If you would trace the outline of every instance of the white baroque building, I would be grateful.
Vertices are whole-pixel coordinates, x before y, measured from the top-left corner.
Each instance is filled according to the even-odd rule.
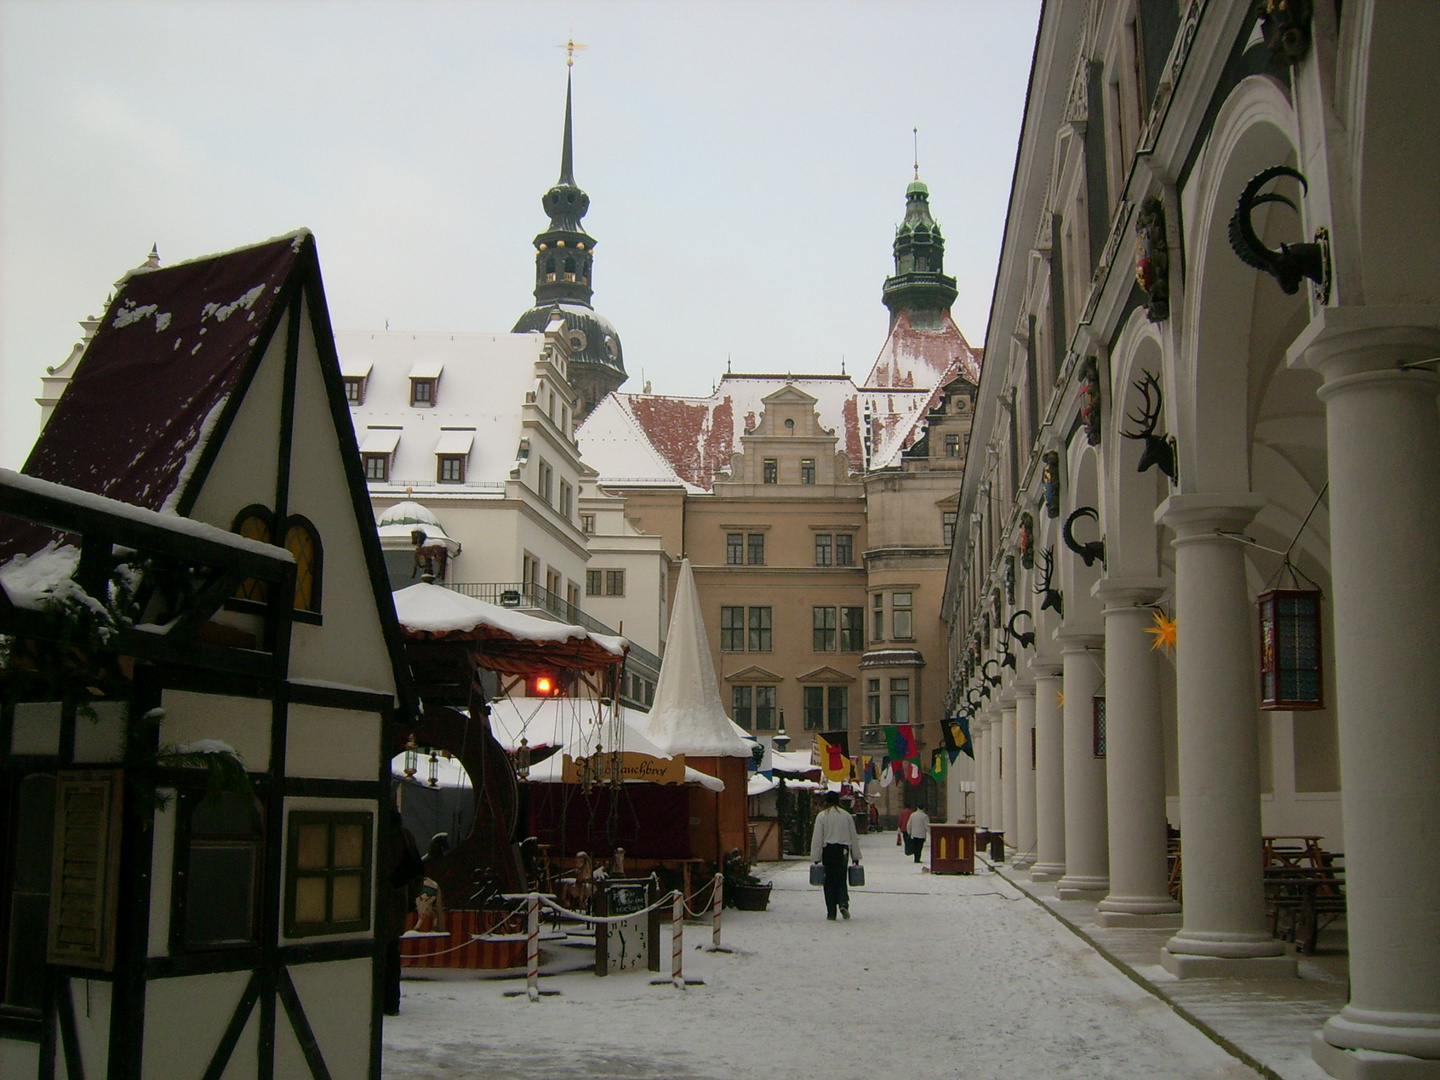
[[[1440,468],[1440,201],[1437,197],[1440,5],[1363,0],[1263,3],[1222,0],[1097,0],[1044,5],[1029,92],[946,591],[952,705],[972,714],[980,761],[980,815],[1066,897],[1096,897],[1104,925],[1172,925],[1164,965],[1177,976],[1286,977],[1296,964],[1264,915],[1262,836],[1308,836],[1345,859],[1350,1001],[1312,1040],[1314,1059],[1337,1077],[1440,1076],[1440,882],[1432,856],[1440,828],[1440,543],[1440,506],[1432,487]],[[1262,708],[1257,596],[1277,586],[1319,589],[1319,709]],[[1167,825],[1179,831],[1183,909],[1167,889]],[[1172,449],[1171,476],[1141,459]],[[1152,647],[1173,618],[1174,652]]]

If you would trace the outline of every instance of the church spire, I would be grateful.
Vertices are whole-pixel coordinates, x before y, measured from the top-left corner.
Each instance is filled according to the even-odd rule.
[[[892,329],[902,311],[908,315],[911,326],[916,329],[941,329],[941,315],[949,310],[958,293],[955,279],[943,273],[944,240],[940,228],[930,214],[928,186],[918,178],[918,128],[916,131],[915,179],[907,186],[905,218],[897,228],[893,248],[896,273],[885,281],[882,298],[890,312]]]
[[[591,274],[595,241],[585,232],[581,222],[589,208],[589,196],[575,183],[573,164],[572,88],[570,75],[567,71],[566,105],[559,180],[543,196],[542,205],[550,219],[549,227],[533,239],[536,252],[536,282],[534,294],[538,304],[566,301],[589,307],[592,295]]]
[[[535,237],[535,306],[520,317],[512,331],[518,333],[545,330],[558,310],[564,314],[569,345],[568,376],[579,397],[575,415],[582,420],[602,397],[626,381],[622,346],[614,326],[592,308],[592,277],[594,240],[581,224],[589,206],[589,195],[574,181],[573,88],[571,72],[567,70],[565,111],[559,180],[542,196],[542,205],[549,219],[548,227]],[[570,40],[561,47],[567,49],[567,68],[573,67],[574,52],[585,47]]]

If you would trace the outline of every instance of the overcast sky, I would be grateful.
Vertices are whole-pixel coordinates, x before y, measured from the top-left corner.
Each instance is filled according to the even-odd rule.
[[[707,394],[729,363],[739,372],[865,372],[883,344],[888,318],[879,298],[912,169],[912,128],[919,127],[920,173],[947,241],[946,270],[959,280],[955,318],[973,345],[984,335],[1038,15],[1038,0],[765,0],[761,2],[345,2],[341,0],[165,0],[157,3],[0,0],[0,466],[19,467],[37,431],[40,376],[68,355],[83,316],[100,314],[114,281],[157,245],[163,264],[246,245],[305,225],[315,232],[334,326],[341,329],[507,331],[533,301],[533,236],[548,224],[539,199],[558,176],[568,35],[588,46],[575,63],[575,177],[592,199],[585,226],[596,239],[594,306],[618,327],[634,392],[649,379],[656,393]]]

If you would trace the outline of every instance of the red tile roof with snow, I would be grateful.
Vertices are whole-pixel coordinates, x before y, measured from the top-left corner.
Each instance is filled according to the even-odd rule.
[[[863,386],[867,388],[935,388],[947,383],[957,371],[978,386],[980,374],[980,352],[970,346],[948,311],[942,314],[940,328],[932,330],[912,328],[908,312],[901,311],[897,317],[888,338]]]

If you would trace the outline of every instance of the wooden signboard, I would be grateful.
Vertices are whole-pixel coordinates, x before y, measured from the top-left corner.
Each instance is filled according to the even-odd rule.
[[[47,962],[113,971],[120,860],[123,776],[120,770],[61,772],[57,776],[55,823],[47,953]]]
[[[659,913],[657,909],[612,923],[596,925],[596,974],[602,976],[615,972],[642,970],[659,971],[660,941]],[[642,879],[610,879],[601,883],[596,895],[596,914],[602,916],[626,915],[643,911],[656,900],[658,887],[654,876]]]
[[[672,758],[661,758],[639,753],[625,752],[620,755],[620,778],[624,781],[639,781],[671,785],[685,783],[685,761],[682,754]],[[567,754],[562,759],[562,782],[574,784],[583,783],[587,769],[593,783],[604,783],[612,779],[614,754],[604,753],[588,758],[573,758]]]

